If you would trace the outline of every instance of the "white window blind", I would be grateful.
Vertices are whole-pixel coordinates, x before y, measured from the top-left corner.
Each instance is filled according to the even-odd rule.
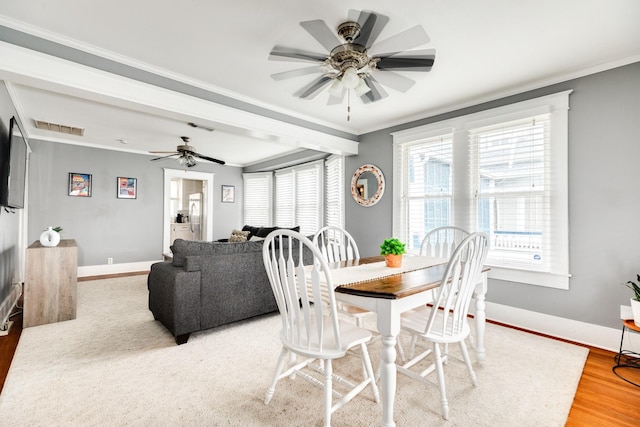
[[[402,146],[402,156],[406,171],[402,174],[403,186],[401,205],[405,219],[402,231],[397,236],[406,243],[409,253],[419,253],[421,240],[428,231],[441,226],[450,225],[451,221],[452,201],[452,135],[448,134],[432,137]]]
[[[282,227],[289,227],[300,226],[300,232],[305,235],[313,234],[321,228],[323,220],[324,177],[323,160],[276,171],[275,177],[275,191],[276,195],[275,208],[275,225]]]
[[[243,211],[244,223],[254,226],[270,226],[272,223],[272,182],[273,180],[271,171],[264,173],[247,173],[243,174],[244,186],[244,196]]]
[[[344,176],[344,156],[332,155],[325,162],[326,195],[325,204],[325,226],[335,226],[343,228],[345,223],[344,214],[345,205]]]
[[[549,146],[550,140],[550,114],[532,117],[469,130],[471,164],[478,167],[473,177],[476,190],[477,229],[486,233],[490,239],[490,250],[487,263],[505,267],[541,271],[550,271],[550,234],[551,226],[550,194],[551,186],[546,172],[550,166]]]
[[[483,231],[490,237],[490,249],[486,264],[491,267],[490,278],[568,289],[569,277],[568,244],[568,102],[570,91],[560,93],[394,133],[394,235],[407,242],[409,250],[416,248],[417,243],[430,229],[444,225],[455,225],[471,231]]]
[[[296,214],[295,208],[296,204],[295,179],[295,170],[291,169],[283,171],[276,171],[275,176],[275,226],[291,228],[295,226]]]

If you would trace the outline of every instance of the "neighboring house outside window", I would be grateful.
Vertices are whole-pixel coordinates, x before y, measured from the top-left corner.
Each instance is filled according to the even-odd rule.
[[[421,238],[431,229],[445,225],[455,225],[471,231],[484,231],[490,239],[490,250],[486,264],[492,268],[489,277],[564,289],[568,289],[568,179],[567,175],[568,117],[568,91],[420,127],[394,133],[394,235],[405,241],[410,252],[419,252]]]

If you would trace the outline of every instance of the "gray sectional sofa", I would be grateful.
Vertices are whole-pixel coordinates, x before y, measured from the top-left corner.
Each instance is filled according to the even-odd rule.
[[[161,322],[174,336],[178,344],[186,343],[191,333],[277,311],[277,307],[263,263],[262,253],[263,241],[250,241],[235,243],[176,240],[172,246],[173,260],[153,264],[148,276],[149,308],[155,319]],[[312,262],[311,253],[304,252],[305,263]]]

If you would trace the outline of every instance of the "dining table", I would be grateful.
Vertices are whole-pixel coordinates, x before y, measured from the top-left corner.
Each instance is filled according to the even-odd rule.
[[[438,287],[444,275],[448,260],[430,257],[404,255],[402,268],[385,267],[383,255],[333,263],[330,265],[336,300],[377,314],[377,329],[381,337],[382,344],[380,358],[380,388],[382,408],[381,426],[395,426],[394,417],[394,406],[396,391],[396,343],[401,327],[401,314],[433,301],[432,290]],[[485,358],[484,336],[485,330],[485,295],[487,291],[487,273],[489,269],[484,267],[474,293],[475,306],[473,311],[475,328],[475,336],[472,343],[478,363],[482,363]]]

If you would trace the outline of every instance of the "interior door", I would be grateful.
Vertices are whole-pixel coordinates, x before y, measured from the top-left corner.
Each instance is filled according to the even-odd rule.
[[[195,192],[201,193],[200,211],[197,219],[200,226],[200,240],[213,240],[213,184],[214,174],[210,173],[182,170],[169,169],[164,168],[164,212],[163,235],[163,254],[170,254],[171,225],[175,224],[178,211],[182,211],[184,217],[189,217],[189,205],[188,200],[189,191],[184,191],[184,187],[181,180],[187,180],[201,182],[200,190]],[[178,192],[178,195],[172,191],[172,187],[179,188],[182,193]],[[184,205],[180,202],[184,200]]]

